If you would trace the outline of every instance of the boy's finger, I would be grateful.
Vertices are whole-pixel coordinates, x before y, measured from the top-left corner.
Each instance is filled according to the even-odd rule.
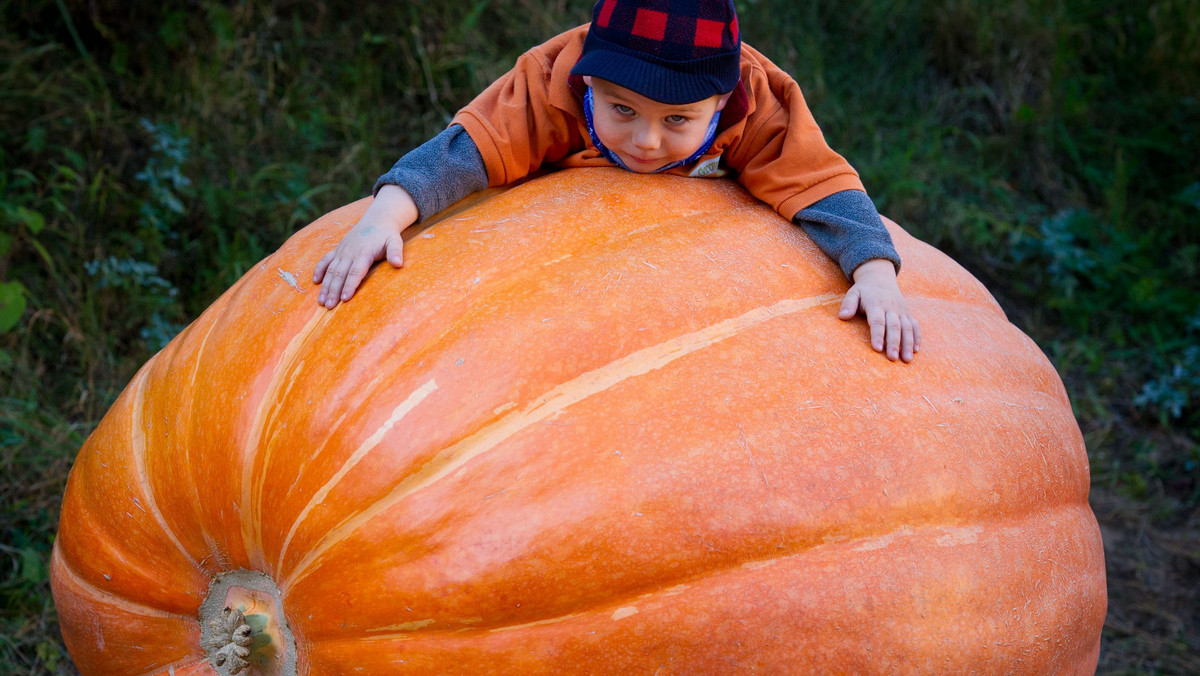
[[[856,287],[852,287],[845,295],[839,311],[839,318],[846,320],[853,318],[857,313],[860,297],[860,293]]]
[[[365,261],[360,259],[355,261],[351,266],[346,278],[340,297],[342,301],[348,301],[353,295],[355,291],[366,275],[371,265],[375,261]]]
[[[313,284],[320,283],[330,262],[334,258],[335,251],[331,251],[327,253],[319,260],[314,269],[313,278]]]
[[[914,334],[913,322],[906,316],[901,319],[902,334],[901,339],[900,357],[906,363],[911,362],[913,358]]]
[[[398,236],[388,240],[386,247],[386,256],[389,263],[394,267],[398,268],[403,266],[403,240]]]
[[[340,292],[340,286],[335,291],[332,274],[325,278],[318,300],[318,303],[328,309],[331,309],[336,306]]]
[[[894,312],[888,312],[886,316],[886,331],[887,353],[888,359],[896,361],[899,357],[902,329],[900,318],[898,314]]]
[[[913,329],[913,353],[919,352],[921,341],[921,332],[919,322],[913,317],[911,321]]]
[[[873,349],[878,352],[883,352],[885,345],[885,324],[886,318],[883,309],[877,305],[874,305],[867,310],[867,317],[869,325],[872,345]]]
[[[323,305],[330,309],[336,306],[341,295],[346,275],[345,267],[341,261],[335,261],[328,269],[322,289],[321,297]]]

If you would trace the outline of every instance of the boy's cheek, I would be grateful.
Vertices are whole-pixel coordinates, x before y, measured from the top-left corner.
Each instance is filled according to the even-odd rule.
[[[610,148],[618,143],[619,139],[618,135],[613,130],[610,125],[600,120],[595,120],[595,128],[596,134],[604,145]]]

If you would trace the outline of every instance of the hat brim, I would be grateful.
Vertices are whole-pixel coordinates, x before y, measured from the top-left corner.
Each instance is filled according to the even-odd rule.
[[[570,71],[572,75],[586,75],[601,78],[658,102],[674,105],[691,103],[730,92],[735,88],[740,78],[740,54],[723,54],[678,64],[641,54],[634,54],[589,34],[584,54]]]

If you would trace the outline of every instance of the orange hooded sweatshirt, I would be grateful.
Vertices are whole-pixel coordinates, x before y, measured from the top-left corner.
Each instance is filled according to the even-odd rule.
[[[723,175],[717,160],[736,173],[736,178],[747,190],[791,221],[798,211],[844,189],[865,191],[856,171],[827,145],[797,85],[790,76],[743,42],[741,60],[741,80],[721,114],[716,137],[708,152],[693,164],[666,171],[671,174],[712,177]],[[458,113],[452,121],[465,129],[483,157],[490,187],[507,184],[535,172],[544,164],[559,168],[587,166],[614,166],[591,144],[581,100],[586,87],[580,77],[569,72],[581,55],[588,24],[561,34],[520,56],[515,66]]]

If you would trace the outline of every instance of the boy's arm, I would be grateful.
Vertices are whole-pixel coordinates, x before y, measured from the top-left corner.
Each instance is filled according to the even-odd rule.
[[[374,263],[384,257],[396,268],[403,265],[403,249],[402,231],[415,222],[419,222],[473,192],[487,187],[487,174],[478,150],[460,125],[453,125],[429,141],[405,155],[377,181],[373,191],[375,199],[359,221],[343,238],[336,249],[326,254],[314,268],[313,282],[322,284],[317,303],[328,308],[349,300]]]
[[[488,187],[488,178],[482,157],[476,145],[461,125],[454,124],[425,143],[401,157],[391,169],[377,180],[372,193],[377,194],[384,185],[397,185],[404,188],[412,197],[418,208],[418,223],[472,193]]]
[[[832,260],[838,263],[853,285],[845,296],[838,316],[846,321],[860,312],[866,315],[870,330],[872,347],[877,351],[884,352],[889,359],[910,362],[920,347],[920,325],[909,311],[896,279],[901,263],[888,232],[869,197],[863,191],[847,190],[835,193],[798,212],[794,220]]]
[[[898,273],[901,262],[891,238],[874,205],[866,193],[858,190],[846,190],[833,194],[798,212],[793,221],[801,226],[819,248],[840,266],[848,279],[853,279],[853,272],[867,260],[884,259],[891,261]]]

